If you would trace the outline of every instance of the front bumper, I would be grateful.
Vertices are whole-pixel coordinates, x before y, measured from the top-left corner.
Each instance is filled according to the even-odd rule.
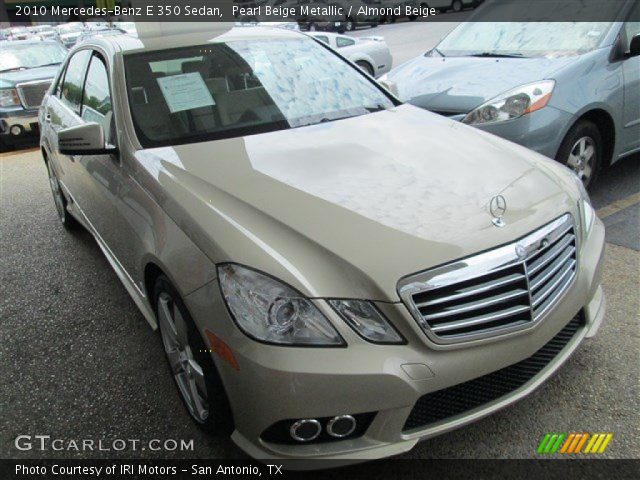
[[[519,144],[553,159],[557,154],[563,139],[574,120],[573,115],[553,107],[549,106],[513,120],[484,125],[482,124],[473,126]],[[458,119],[463,120],[464,115]]]
[[[201,331],[210,330],[225,341],[233,352],[239,366],[237,371],[214,354],[213,358],[219,370],[233,409],[236,429],[232,439],[251,456],[263,459],[332,459],[323,466],[344,464],[395,455],[411,449],[418,441],[435,436],[475,421],[528,395],[558,369],[588,334],[592,334],[601,321],[604,311],[604,297],[600,286],[605,227],[596,219],[589,234],[581,244],[576,280],[559,304],[532,328],[512,334],[471,343],[444,346],[430,343],[403,304],[378,303],[379,307],[408,340],[407,345],[382,346],[367,343],[346,326],[322,300],[315,303],[331,320],[348,344],[348,348],[306,348],[270,346],[250,340],[241,333],[229,317],[215,281],[187,296],[186,303]],[[517,363],[531,356],[558,334],[580,310],[585,314],[585,326],[579,329],[557,356],[523,386],[495,400],[476,408],[419,429],[403,431],[406,419],[420,397],[476,378]],[[366,432],[361,437],[323,443],[295,444],[277,444],[264,441],[260,435],[272,424],[285,419],[317,418],[377,411]]]
[[[38,110],[26,110],[21,107],[17,107],[13,109],[4,109],[0,110],[0,135],[4,141],[9,141],[31,135],[38,135],[39,131],[38,122]]]

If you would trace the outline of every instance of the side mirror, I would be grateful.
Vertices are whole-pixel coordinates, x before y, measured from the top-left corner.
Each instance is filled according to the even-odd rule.
[[[628,57],[632,57],[640,55],[640,33],[632,37],[630,44],[629,51],[627,55]]]
[[[388,80],[382,80],[378,82],[386,89],[395,96],[397,97],[399,94],[398,88],[396,83],[392,81]]]
[[[104,132],[102,126],[95,122],[89,122],[80,125],[60,130],[58,133],[58,145],[60,153],[66,155],[100,155],[116,153],[117,149],[106,145]]]

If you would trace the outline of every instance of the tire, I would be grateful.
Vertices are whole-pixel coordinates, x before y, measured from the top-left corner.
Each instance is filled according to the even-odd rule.
[[[55,171],[51,163],[48,159],[45,159],[50,187],[52,192],[55,207],[59,218],[64,228],[70,231],[76,230],[80,227],[79,223],[67,209],[68,203],[61,187]]]
[[[372,66],[366,61],[360,60],[362,61],[356,61],[356,65],[358,65],[361,69],[367,73],[372,76],[374,76],[374,70]]]
[[[164,275],[160,275],[155,282],[153,298],[153,303],[161,339],[169,369],[173,377],[184,405],[195,424],[204,431],[229,436],[233,430],[233,423],[231,410],[223,384],[205,343],[178,292]],[[194,400],[192,388],[196,390],[199,406]],[[203,407],[207,413],[203,415]],[[172,316],[172,320],[166,316]]]
[[[348,17],[346,20],[346,27],[345,27],[347,31],[355,31],[357,27],[356,28],[356,23],[352,17]]]
[[[450,9],[455,12],[459,12],[463,10],[464,8],[464,6],[461,0],[453,0]]]
[[[573,125],[565,137],[559,149],[556,159],[575,172],[580,178],[587,189],[591,189],[596,182],[602,168],[602,159],[603,145],[601,133],[598,128],[592,121],[582,120]]]

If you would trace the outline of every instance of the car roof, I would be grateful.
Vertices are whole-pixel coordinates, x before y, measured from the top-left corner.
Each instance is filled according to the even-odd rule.
[[[302,34],[296,31],[278,28],[262,27],[249,27],[233,28],[233,25],[225,25],[221,23],[204,31],[186,33],[178,31],[168,33],[162,32],[158,35],[147,35],[143,32],[139,32],[139,38],[124,34],[113,36],[96,37],[83,45],[91,44],[106,47],[114,47],[123,54],[148,51],[203,45],[209,43],[213,43],[244,40],[263,40],[301,38]]]

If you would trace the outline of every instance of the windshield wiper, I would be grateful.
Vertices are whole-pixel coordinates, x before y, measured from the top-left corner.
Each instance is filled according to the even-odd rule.
[[[52,62],[54,63],[49,63],[41,65],[36,66],[38,67],[32,67],[35,68],[50,66],[53,66],[58,65],[62,62]]]
[[[24,70],[28,68],[26,67],[16,67],[12,68],[0,70],[0,73],[16,71]]]
[[[446,55],[436,47],[435,47],[431,50],[434,51],[440,55],[440,56],[444,58],[445,56],[446,58]]]
[[[368,106],[362,107],[370,113],[378,112],[387,109],[381,104],[377,104],[379,105],[372,106]]]
[[[514,53],[506,54],[508,53],[490,52],[480,52],[482,53],[478,53],[469,55],[469,56],[474,57],[500,58],[525,58],[522,54],[518,53]]]

